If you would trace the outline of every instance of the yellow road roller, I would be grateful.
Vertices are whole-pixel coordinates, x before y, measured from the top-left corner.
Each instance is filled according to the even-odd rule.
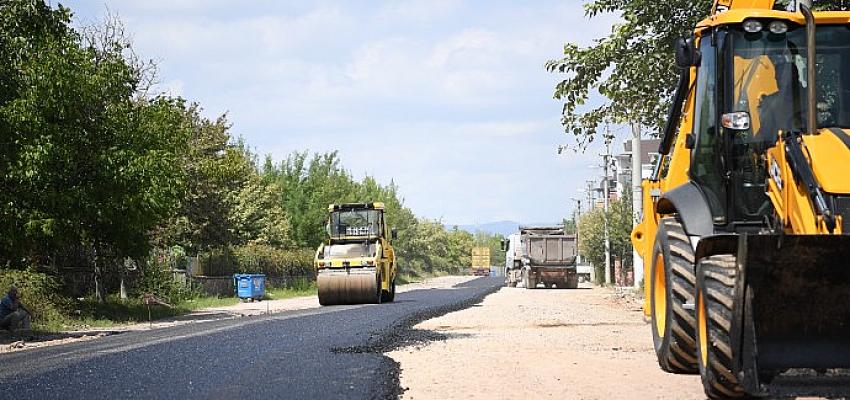
[[[396,257],[391,242],[397,235],[395,229],[388,230],[385,215],[385,207],[383,203],[350,203],[346,204],[333,204],[328,207],[329,215],[326,227],[328,235],[328,241],[319,246],[316,252],[314,263],[317,273],[318,297],[321,305],[357,304],[376,304],[393,301],[395,296],[397,268]]]

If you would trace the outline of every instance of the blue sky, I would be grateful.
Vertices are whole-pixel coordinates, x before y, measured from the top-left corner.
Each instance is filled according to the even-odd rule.
[[[597,162],[599,150],[591,147],[585,154],[556,154],[558,145],[570,142],[559,124],[561,104],[551,98],[558,77],[543,70],[544,61],[558,57],[565,42],[587,43],[609,32],[615,18],[585,19],[579,0],[519,2],[513,1],[464,1],[442,0],[385,1],[167,0],[70,0],[61,3],[74,10],[77,25],[96,23],[108,10],[122,18],[139,54],[159,63],[159,90],[200,102],[209,118],[227,112],[235,134],[243,137],[258,152],[280,160],[293,151],[339,151],[343,164],[358,177],[369,174],[385,184],[394,178],[408,206],[419,216],[442,219],[445,223],[470,224],[501,220],[528,222],[555,221],[573,212],[570,199],[597,171],[587,166]]]

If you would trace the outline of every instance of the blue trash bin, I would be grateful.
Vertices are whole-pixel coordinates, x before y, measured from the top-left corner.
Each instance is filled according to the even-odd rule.
[[[248,299],[255,300],[261,300],[265,295],[265,274],[234,274],[234,283],[236,287],[236,291],[237,297],[244,300]]]

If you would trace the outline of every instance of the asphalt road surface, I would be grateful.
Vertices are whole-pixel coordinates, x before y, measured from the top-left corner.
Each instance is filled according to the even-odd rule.
[[[382,353],[398,346],[422,339],[421,332],[409,330],[411,326],[421,321],[470,306],[502,286],[503,278],[480,278],[460,284],[450,289],[429,289],[398,293],[395,303],[378,305],[340,306],[281,313],[265,316],[207,322],[149,331],[125,333],[96,340],[0,355],[0,398],[29,399],[72,398],[86,399],[101,398],[217,398],[226,399],[243,398],[350,399],[393,398],[401,392],[398,383],[398,364]]]

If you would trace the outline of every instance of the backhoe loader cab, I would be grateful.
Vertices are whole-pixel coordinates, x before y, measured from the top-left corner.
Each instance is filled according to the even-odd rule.
[[[632,233],[632,242],[645,262],[645,312],[652,320],[653,339],[660,366],[669,373],[700,373],[709,398],[738,398],[750,395],[766,395],[782,385],[779,376],[788,369],[850,368],[850,257],[850,217],[850,57],[850,12],[811,12],[805,1],[716,0],[712,15],[697,26],[692,37],[676,43],[676,63],[682,70],[662,139],[659,159],[652,178],[643,182],[644,218]]]

